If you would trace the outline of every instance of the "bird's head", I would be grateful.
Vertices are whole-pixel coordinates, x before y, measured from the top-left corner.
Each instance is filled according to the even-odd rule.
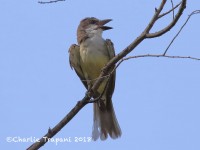
[[[100,35],[101,36],[103,31],[107,30],[112,29],[112,27],[106,26],[104,25],[106,24],[111,21],[112,21],[112,19],[108,19],[100,20],[96,18],[92,17],[88,18],[86,18],[81,21],[78,27],[77,32],[77,37],[79,45],[81,42],[82,41],[89,37],[96,35]]]

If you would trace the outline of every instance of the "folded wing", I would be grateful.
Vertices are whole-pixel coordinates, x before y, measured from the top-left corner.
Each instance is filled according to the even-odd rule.
[[[74,44],[70,46],[69,51],[69,60],[71,68],[75,70],[76,73],[79,77],[82,82],[86,88],[86,89],[88,88],[87,83],[82,70],[80,63],[80,47],[78,45]]]

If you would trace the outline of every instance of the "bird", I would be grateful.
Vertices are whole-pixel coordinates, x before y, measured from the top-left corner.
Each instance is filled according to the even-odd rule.
[[[77,39],[78,45],[72,44],[69,49],[69,61],[71,68],[75,70],[76,73],[80,79],[87,90],[91,88],[96,80],[99,76],[101,72],[103,67],[115,56],[115,52],[113,44],[110,39],[105,40],[102,36],[102,32],[113,28],[105,25],[113,19],[107,19],[101,20],[94,17],[87,17],[80,21],[80,23],[77,29]],[[95,141],[99,139],[99,138],[103,141],[107,139],[108,135],[113,139],[120,138],[122,133],[117,119],[115,113],[114,108],[112,102],[112,97],[115,87],[116,71],[114,70],[111,75],[109,79],[105,78],[99,87],[95,92],[93,98],[97,98],[100,96],[102,96],[98,101],[93,103],[93,120],[92,139]]]

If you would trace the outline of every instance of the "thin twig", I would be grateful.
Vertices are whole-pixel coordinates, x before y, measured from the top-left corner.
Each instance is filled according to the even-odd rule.
[[[47,4],[54,3],[62,1],[66,1],[64,0],[53,0],[51,1],[46,2],[40,1],[38,1],[38,3],[43,4]]]
[[[125,60],[134,59],[132,58],[137,58],[152,57],[158,57],[156,58],[160,57],[169,58],[184,59],[185,59],[200,60],[200,58],[188,56],[175,56],[171,55],[173,56],[169,55],[157,54],[143,54],[145,55],[140,55],[127,57],[122,59],[124,61]]]
[[[149,24],[144,31],[146,34],[150,32],[148,31],[150,31],[157,20],[160,14],[163,9],[165,4],[167,1],[168,0],[163,0],[160,5],[158,9],[156,9],[155,13]]]
[[[186,4],[187,0],[182,0],[181,5],[179,8],[179,10],[175,16],[175,17],[169,25],[162,29],[156,32],[147,34],[146,37],[147,38],[153,38],[158,37],[164,34],[172,29],[179,19],[183,12],[186,7]]]
[[[174,8],[173,0],[171,0],[172,9],[173,8]],[[175,16],[174,13],[175,15],[174,9],[173,10],[173,21]],[[181,4],[181,3],[180,2],[180,4]]]
[[[171,41],[169,45],[167,47],[164,53],[162,54],[165,55],[170,47],[174,41],[178,36],[183,29],[184,28],[191,17],[192,15],[199,14],[200,12],[200,10],[196,10],[194,11],[190,14],[185,22],[181,27],[180,29]]]
[[[173,10],[173,21],[175,16],[174,14],[174,10],[179,6],[181,6],[179,5],[183,2],[179,2],[181,3],[177,4],[174,8],[172,3],[172,9],[171,9],[168,11],[158,16],[158,19],[161,18],[166,15],[172,12]]]
[[[92,79],[82,80],[81,81],[89,82],[96,81],[96,80],[105,78],[109,76],[110,75],[105,75],[105,76],[94,78],[96,79]]]
[[[100,96],[96,98],[89,101],[89,103],[93,103],[98,101],[101,100],[102,97],[105,93],[109,83],[112,73],[111,71],[111,73],[103,77],[108,77],[107,82],[106,80],[106,84],[103,91],[100,95]]]

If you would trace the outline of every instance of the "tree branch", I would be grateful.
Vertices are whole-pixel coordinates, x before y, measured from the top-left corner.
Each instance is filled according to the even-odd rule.
[[[66,1],[64,0],[53,0],[51,1],[46,2],[40,1],[38,1],[38,3],[43,4],[47,4],[54,3],[62,1]]]
[[[166,55],[167,52],[170,47],[175,40],[183,29],[184,28],[191,17],[192,15],[196,14],[200,14],[200,10],[196,10],[192,12],[188,17],[184,24],[182,25],[180,29],[171,41],[169,45],[167,47],[164,53],[162,54],[165,55]]]
[[[148,38],[153,38],[159,36],[160,36],[168,31],[176,24],[183,12],[186,6],[186,0],[182,0],[182,2],[178,12],[174,19],[167,27],[160,31],[155,33],[149,33],[149,32],[152,28],[157,20],[158,20],[159,16],[165,5],[166,1],[167,0],[162,0],[160,6],[156,9],[155,13],[147,27],[144,30],[134,41],[121,52],[108,62],[108,64],[103,68],[101,73],[99,77],[95,82],[90,90],[88,90],[84,98],[76,104],[74,108],[53,128],[49,129],[48,133],[44,135],[39,141],[31,145],[28,149],[29,150],[36,150],[43,146],[47,141],[46,142],[44,138],[43,137],[51,138],[55,135],[73,118],[86,104],[90,103],[91,99],[94,95],[95,92],[98,88],[102,82],[104,77],[110,75],[113,71],[112,69],[114,65],[115,69],[119,66],[120,62],[131,58],[123,58],[132,51],[133,51],[135,47],[139,45],[142,41]],[[177,58],[181,58],[181,56],[173,56],[153,55],[142,55],[138,56],[132,56],[132,58],[147,57],[166,57],[173,58],[171,57]],[[192,57],[184,57],[186,58],[195,59]],[[56,0],[56,2],[59,1],[65,1],[63,0]],[[49,2],[47,3],[52,3],[53,1]]]
[[[146,54],[142,55],[139,55],[127,57],[122,59],[121,61],[132,59],[135,58],[133,59],[137,58],[152,57],[157,57],[158,58],[159,57],[170,58],[174,58],[178,59],[176,58],[181,59],[189,59],[196,60],[200,60],[200,58],[188,56],[176,56],[170,55],[156,54]]]
[[[70,121],[84,106],[89,103],[90,97],[89,98],[87,94],[86,94],[84,98],[82,100],[78,101],[74,108],[57,124],[54,128],[48,130],[47,134],[44,135],[39,141],[40,142],[37,142],[32,145],[28,148],[26,149],[29,150],[37,150],[44,145],[47,141],[44,137],[51,138],[55,135]]]
[[[103,69],[99,77],[102,77],[106,75],[109,71],[111,67],[115,65],[118,61],[124,57],[129,53],[134,50],[134,48],[142,42],[146,37],[146,36],[153,26],[157,19],[157,18],[162,10],[166,2],[166,0],[163,0],[160,5],[158,9],[156,10],[154,15],[151,20],[149,24],[145,29],[140,35],[140,36],[135,39],[132,43],[121,52],[118,54],[112,59],[108,62],[108,63]],[[101,83],[102,83],[103,79],[100,78],[100,79],[96,81],[91,89],[92,91],[96,91]]]
[[[171,0],[172,9],[173,8],[174,8],[174,6],[173,0]],[[173,20],[175,16],[175,14],[174,9],[173,10]],[[177,7],[178,7],[178,6],[177,5]]]
[[[174,7],[173,5],[173,1],[172,3],[172,9],[171,9],[168,11],[158,16],[158,19],[163,17],[172,12],[173,10],[173,20],[175,16],[174,15],[174,11],[179,5],[180,7],[181,2]]]
[[[146,35],[146,38],[153,38],[158,37],[164,34],[172,29],[179,19],[183,12],[186,7],[186,0],[182,0],[181,5],[179,8],[179,10],[177,14],[176,13],[175,17],[171,23],[166,27],[162,29],[161,30],[154,33],[150,33]]]

